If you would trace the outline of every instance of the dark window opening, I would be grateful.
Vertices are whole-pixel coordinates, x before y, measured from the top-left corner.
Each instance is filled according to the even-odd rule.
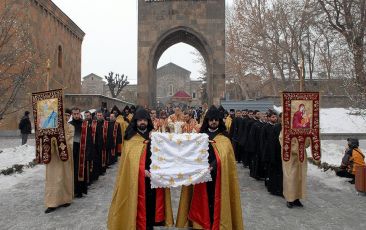
[[[59,45],[58,48],[58,67],[61,68],[62,68],[63,62],[63,53],[61,45]]]

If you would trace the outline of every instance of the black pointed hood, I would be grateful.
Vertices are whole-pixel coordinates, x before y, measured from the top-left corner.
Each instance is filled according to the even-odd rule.
[[[151,132],[149,131],[152,131],[154,127],[148,111],[141,107],[139,107],[136,111],[133,117],[131,122],[128,126],[126,130],[125,136],[125,140],[128,140],[132,138],[138,132],[137,129],[137,121],[143,119],[149,120],[148,121],[147,130],[147,134]],[[148,139],[148,137],[143,137],[146,139]]]
[[[221,117],[220,111],[217,108],[217,107],[213,105],[213,106],[210,107],[206,114],[205,119],[207,118],[209,120],[216,118],[216,119],[220,119]]]

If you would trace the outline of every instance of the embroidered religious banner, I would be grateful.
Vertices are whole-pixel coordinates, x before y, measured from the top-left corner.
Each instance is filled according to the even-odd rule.
[[[209,169],[208,158],[209,140],[207,134],[198,134],[188,133],[184,134],[162,133],[156,132],[152,133],[151,152],[152,152],[150,169],[151,175],[151,187],[154,188],[177,187],[183,185],[188,185],[206,182],[212,180]]]
[[[35,131],[36,153],[36,162],[41,163],[48,164],[51,160],[51,149],[53,148],[56,152],[59,157],[62,161],[68,161],[68,153],[65,136],[63,114],[63,92],[60,88],[60,90],[53,90],[44,92],[32,93],[32,102],[34,119]]]
[[[321,156],[319,129],[320,125],[319,123],[320,97],[319,92],[285,92],[282,94],[283,116],[283,142],[282,155],[284,161],[289,161],[291,154],[291,141],[294,137],[298,140],[299,148],[299,159],[302,163],[305,158],[305,142],[306,138],[310,138],[311,144],[312,156],[314,160],[320,160]]]

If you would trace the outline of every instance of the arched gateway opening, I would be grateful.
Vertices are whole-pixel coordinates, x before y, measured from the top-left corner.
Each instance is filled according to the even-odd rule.
[[[156,72],[158,61],[165,50],[174,45],[181,42],[188,44],[197,49],[201,54],[205,61],[207,73],[207,91],[209,104],[219,104],[220,98],[224,95],[225,83],[225,1],[220,0],[206,1],[189,0],[182,1],[178,0],[162,1],[139,0],[138,37],[138,103],[141,105],[147,105],[154,106],[156,103]]]
[[[168,49],[174,45],[182,42],[193,47],[200,53],[204,60],[207,73],[209,76],[213,69],[209,67],[212,66],[212,56],[211,51],[206,42],[195,33],[188,28],[176,28],[161,37],[161,41],[158,42],[156,47],[153,48],[151,54],[152,55],[150,60],[152,60],[150,67],[151,69],[151,77],[149,78],[150,82],[151,88],[158,89],[157,85],[157,69],[158,63],[163,53]],[[156,90],[151,90],[151,97],[154,99],[157,99]],[[208,84],[207,84],[207,88],[213,86]],[[211,80],[210,84],[214,83]],[[173,90],[174,92],[177,90]]]
[[[205,102],[207,102],[207,97],[206,88],[207,84],[206,79],[206,71],[207,73],[206,63],[201,53],[197,49],[190,45],[181,42],[173,45],[164,51],[158,62],[156,72],[156,81],[157,87],[156,94],[156,102],[157,100],[156,108],[161,108],[168,106],[180,105],[183,109],[186,106],[191,106],[196,107],[200,106]]]

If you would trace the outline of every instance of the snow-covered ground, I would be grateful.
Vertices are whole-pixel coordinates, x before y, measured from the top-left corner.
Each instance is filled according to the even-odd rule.
[[[0,150],[5,150],[3,149],[17,147],[21,145],[21,137],[0,137]],[[35,139],[33,138],[29,138],[27,142],[28,146],[29,145],[35,146]]]
[[[14,166],[12,165],[18,164],[25,165],[31,162],[32,162],[35,157],[35,147],[27,144],[21,146],[3,149],[1,150],[4,151],[0,153],[0,171],[8,168]]]
[[[308,175],[308,199],[304,201],[305,209],[287,209],[283,198],[269,195],[262,181],[256,181],[248,176],[248,170],[238,166],[238,170],[244,220],[247,229],[366,229],[366,223],[363,219],[366,215],[365,196],[357,196],[353,185],[347,183],[348,179],[336,177],[334,172],[330,170],[324,172],[313,165],[309,164]],[[38,165],[33,168],[26,168],[22,174],[15,173],[8,176],[0,175],[0,229],[106,229],[105,223],[116,176],[117,166],[113,166],[101,179],[91,186],[88,195],[81,199],[76,199],[69,208],[61,208],[55,212],[47,215],[43,213],[45,208],[43,204],[45,169],[44,165]],[[361,116],[349,115],[350,110],[342,109],[321,109],[321,128],[323,133],[366,133],[366,122]],[[0,170],[8,168],[16,164],[27,164],[33,160],[35,155],[34,139],[30,139],[27,145],[19,146],[20,138],[8,139],[1,138],[0,143]],[[322,161],[334,165],[339,165],[343,156],[346,140],[322,140]],[[179,199],[179,191],[172,191],[173,210],[176,210]],[[366,140],[360,140],[360,148],[366,153]],[[311,156],[310,149],[308,149],[308,156]]]
[[[308,194],[307,199],[303,201],[304,208],[287,209],[284,198],[270,195],[266,190],[263,181],[257,181],[248,176],[249,171],[238,164],[238,171],[244,224],[247,229],[269,229],[278,230],[289,229],[342,230],[346,229],[359,230],[366,228],[366,223],[363,219],[366,215],[365,197],[357,195],[352,185],[348,183],[347,179],[334,177],[334,172],[324,172],[312,165],[309,165],[308,176]],[[21,176],[17,175],[7,176],[18,182],[4,187],[0,185],[0,217],[1,229],[14,229],[19,230],[32,229],[106,229],[106,221],[109,208],[117,170],[117,165],[110,168],[107,173],[91,186],[87,195],[80,199],[75,199],[69,208],[60,208],[51,214],[44,214],[45,208],[43,202],[44,191],[45,167],[41,165],[25,171]],[[179,200],[179,191],[172,193],[172,199],[173,209],[176,210]],[[3,185],[3,178],[0,177],[0,184]]]
[[[3,153],[0,153],[0,171],[7,168],[11,167],[15,164],[22,164],[24,165],[32,162],[35,157],[35,147],[31,145],[24,145],[22,146],[14,147],[2,149]],[[346,143],[346,141],[338,140],[321,140],[322,150],[322,157],[321,161],[335,166],[339,165],[343,156]],[[366,140],[360,140],[360,146],[361,150],[365,152],[366,150]],[[311,156],[310,148],[306,151],[308,151],[308,156]]]
[[[352,115],[352,109],[336,108],[327,108],[325,109],[320,109],[320,125],[321,133],[366,133],[366,118],[358,115]],[[274,109],[279,112],[282,112],[282,107],[278,107],[274,106]]]
[[[342,108],[330,108],[326,109],[320,109],[320,124],[322,133],[366,133],[366,120],[364,117],[357,115],[351,115],[351,110]]]
[[[321,161],[335,166],[339,166],[343,157],[345,149],[347,143],[345,139],[344,141],[338,140],[322,140],[321,143],[321,150],[322,148],[321,155],[322,153]],[[361,140],[360,143],[360,148],[365,154],[366,150],[366,140]],[[312,156],[310,151],[312,150],[308,149],[308,156]]]

